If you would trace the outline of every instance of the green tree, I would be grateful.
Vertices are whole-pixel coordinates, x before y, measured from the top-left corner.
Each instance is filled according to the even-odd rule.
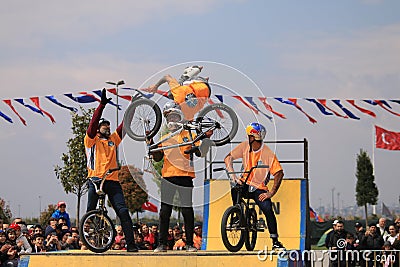
[[[366,226],[368,223],[367,204],[375,205],[377,204],[378,196],[379,192],[374,180],[373,170],[373,166],[367,152],[361,149],[359,154],[357,154],[357,168],[356,175],[357,179],[356,188],[356,200],[358,206],[364,206],[366,222]]]
[[[146,191],[146,186],[143,179],[143,175],[141,171],[137,168],[132,165],[122,166],[119,172],[118,176],[124,195],[127,206],[131,214],[142,212],[142,204],[148,201],[148,195]]]
[[[50,204],[49,203],[48,208],[41,212],[39,220],[39,223],[44,226],[46,226],[48,224],[48,220],[49,220],[56,209],[57,207],[57,205]]]
[[[0,220],[4,223],[9,224],[11,220],[12,216],[12,213],[9,206],[4,199],[0,198]]]
[[[76,225],[79,225],[80,212],[80,205],[82,196],[86,193],[88,189],[86,184],[87,170],[84,142],[83,142],[90,120],[95,109],[84,110],[81,106],[82,116],[77,113],[72,113],[72,128],[73,137],[68,140],[67,143],[68,153],[63,153],[61,158],[64,164],[63,168],[57,165],[54,169],[57,179],[60,179],[66,193],[71,193],[77,196]]]

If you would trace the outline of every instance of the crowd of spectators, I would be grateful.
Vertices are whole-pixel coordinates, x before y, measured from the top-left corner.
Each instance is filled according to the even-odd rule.
[[[7,266],[7,267],[18,266],[19,257],[23,254],[28,254],[70,250],[87,250],[85,246],[80,240],[78,227],[72,225],[68,214],[66,211],[66,202],[59,202],[56,210],[48,221],[46,225],[34,224],[36,225],[28,225],[20,218],[15,218],[11,224],[4,224],[0,225],[0,267]],[[158,224],[149,225],[142,223],[138,223],[134,225],[134,235],[136,244],[140,250],[152,250],[157,247],[159,235]],[[173,250],[173,249],[180,250],[185,246],[185,237],[184,226],[180,227],[177,225],[169,229],[170,237],[168,249]],[[111,250],[127,250],[126,245],[125,236],[121,225],[116,225],[116,232],[117,234]],[[194,237],[196,248],[200,249],[201,245],[201,225],[196,225]]]
[[[400,218],[396,219],[393,224],[387,225],[385,218],[380,218],[377,223],[369,223],[368,227],[364,228],[363,224],[357,221],[354,226],[354,232],[347,232],[344,228],[344,222],[340,220],[335,220],[333,223],[333,230],[327,236],[325,242],[326,247],[331,251],[330,256],[332,266],[375,266],[391,266],[395,267],[399,266],[400,257],[399,253],[400,247],[400,237],[399,233],[400,227]],[[350,253],[353,251],[366,251],[369,253]],[[354,255],[360,256],[354,259]]]

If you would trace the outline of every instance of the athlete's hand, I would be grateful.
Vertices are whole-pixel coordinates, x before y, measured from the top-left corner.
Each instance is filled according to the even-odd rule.
[[[143,88],[140,90],[151,93],[156,93],[157,91],[157,87],[154,85],[152,85],[146,88]]]
[[[107,89],[103,88],[101,97],[101,101],[100,103],[104,105],[105,105],[110,102],[112,98],[107,98],[106,94],[106,90]]]
[[[241,185],[242,185],[242,181],[234,174],[232,174],[232,178],[235,183]]]
[[[258,196],[260,197],[258,197],[260,201],[263,201],[267,199],[271,199],[273,195],[270,191],[263,193]]]

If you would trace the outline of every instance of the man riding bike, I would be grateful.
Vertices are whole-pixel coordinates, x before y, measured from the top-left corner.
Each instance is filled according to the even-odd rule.
[[[241,143],[232,150],[224,159],[226,165],[227,171],[234,172],[233,165],[233,161],[241,157],[244,171],[248,171],[253,167],[260,165],[268,165],[270,168],[259,168],[254,170],[248,178],[246,183],[242,189],[245,196],[254,199],[255,202],[263,212],[266,218],[270,236],[273,241],[273,249],[284,249],[282,243],[278,241],[278,233],[276,217],[272,208],[272,203],[271,199],[277,192],[281,184],[284,175],[283,170],[273,151],[262,142],[266,135],[266,130],[264,126],[254,121],[246,127],[246,133],[249,139]],[[233,173],[232,178],[241,186],[246,179],[246,174],[239,178]],[[274,177],[274,184],[271,190],[267,187],[271,173]],[[232,187],[231,192],[232,199],[234,204],[237,197],[237,190]],[[249,187],[253,188],[252,192],[249,192]]]

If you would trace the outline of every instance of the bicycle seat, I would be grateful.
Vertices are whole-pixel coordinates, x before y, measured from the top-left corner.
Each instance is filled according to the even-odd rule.
[[[95,188],[95,190],[97,194],[101,194],[105,192],[101,191],[100,190],[100,185],[102,181],[103,180],[97,177],[90,177],[89,180],[91,181]]]

